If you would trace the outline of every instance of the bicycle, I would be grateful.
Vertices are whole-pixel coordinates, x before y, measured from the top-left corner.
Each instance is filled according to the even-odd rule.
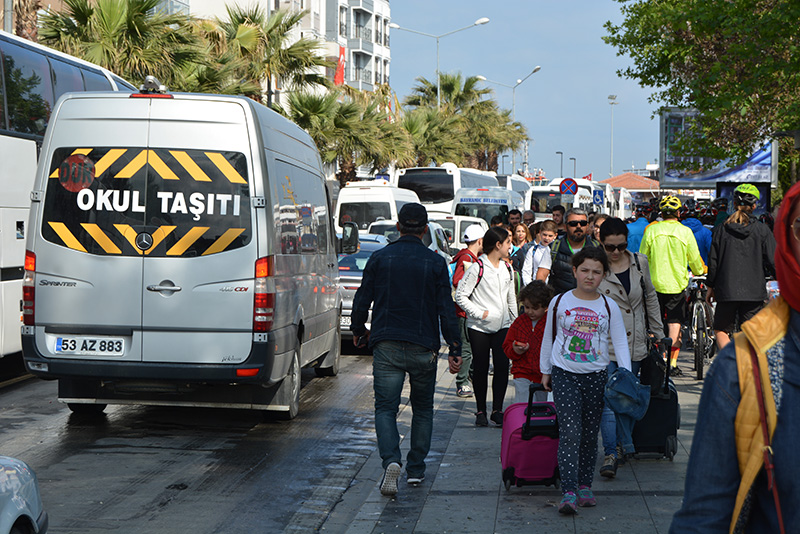
[[[707,287],[705,283],[706,276],[691,276],[688,287],[690,311],[690,329],[688,334],[693,343],[694,355],[694,368],[697,380],[703,380],[704,369],[710,362],[716,351],[716,339],[713,324],[714,310],[706,301]]]

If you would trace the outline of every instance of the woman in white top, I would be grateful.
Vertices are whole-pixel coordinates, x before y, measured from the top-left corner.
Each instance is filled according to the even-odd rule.
[[[609,338],[613,344],[618,366],[631,370],[630,354],[624,324],[618,305],[598,292],[598,288],[609,268],[606,253],[598,247],[584,247],[572,257],[573,273],[577,282],[576,288],[557,296],[550,302],[540,356],[540,368],[545,389],[553,391],[559,422],[558,460],[563,497],[558,509],[562,514],[575,514],[578,506],[595,506],[596,502],[591,488],[597,453],[597,446],[609,361]]]
[[[473,389],[477,407],[476,426],[488,426],[486,402],[490,351],[494,367],[494,372],[492,384],[493,396],[491,420],[498,426],[502,426],[503,417],[502,408],[508,383],[509,363],[502,346],[508,329],[517,316],[518,310],[513,280],[513,270],[508,262],[512,243],[510,234],[504,227],[491,227],[483,237],[483,254],[472,265],[459,283],[455,298],[457,304],[465,311],[467,318],[466,324],[473,355]]]

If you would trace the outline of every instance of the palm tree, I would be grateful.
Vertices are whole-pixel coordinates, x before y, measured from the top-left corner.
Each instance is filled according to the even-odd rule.
[[[481,102],[484,96],[491,94],[491,89],[478,87],[479,80],[477,76],[469,76],[465,80],[461,74],[440,74],[441,98],[441,109],[446,112],[453,113],[463,112],[470,107]],[[423,77],[417,78],[418,85],[412,88],[412,94],[406,98],[405,105],[415,107],[437,107],[437,85]]]
[[[460,117],[440,114],[435,108],[422,107],[408,112],[403,115],[401,124],[411,139],[414,162],[415,166],[428,166],[432,162],[439,164],[446,162],[462,163],[465,150]]]
[[[14,28],[17,35],[30,41],[37,42],[38,38],[38,32],[37,15],[40,8],[41,10],[41,0],[16,0],[13,2],[14,24]]]
[[[179,14],[170,15],[157,10],[158,0],[64,0],[65,7],[63,11],[49,11],[43,16],[40,34],[42,42],[52,47],[102,66],[136,83],[148,75],[154,75],[163,83],[174,88],[181,88],[183,72],[192,65],[203,62],[203,49],[197,37],[192,33],[188,18]]]
[[[290,43],[291,31],[308,12],[290,13],[278,10],[268,17],[265,10],[260,6],[242,7],[235,5],[226,7],[228,19],[216,21],[220,32],[212,43],[218,53],[230,50],[247,61],[245,75],[251,82],[264,83],[267,105],[272,106],[272,84],[274,80],[284,80],[290,83],[295,90],[317,85],[328,86],[328,80],[314,70],[330,66],[330,62],[319,53],[320,42],[306,37]],[[255,99],[261,101],[264,93],[249,95]]]

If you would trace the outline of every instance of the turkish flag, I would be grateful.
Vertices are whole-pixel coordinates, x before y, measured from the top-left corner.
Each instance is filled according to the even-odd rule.
[[[345,76],[345,47],[340,45],[337,66],[336,71],[334,77],[334,84],[337,86],[343,85]]]
[[[590,173],[590,174],[583,177],[581,178],[590,181],[592,180],[593,173]]]

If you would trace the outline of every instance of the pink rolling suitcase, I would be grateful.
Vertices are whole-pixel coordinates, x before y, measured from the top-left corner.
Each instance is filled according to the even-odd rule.
[[[552,402],[533,402],[533,393],[543,389],[541,384],[533,384],[530,391],[528,403],[518,403],[510,405],[504,412],[501,447],[501,461],[503,481],[507,490],[513,485],[519,486],[528,485],[548,485],[559,486],[559,475],[557,461],[558,437],[558,423],[555,407]]]

